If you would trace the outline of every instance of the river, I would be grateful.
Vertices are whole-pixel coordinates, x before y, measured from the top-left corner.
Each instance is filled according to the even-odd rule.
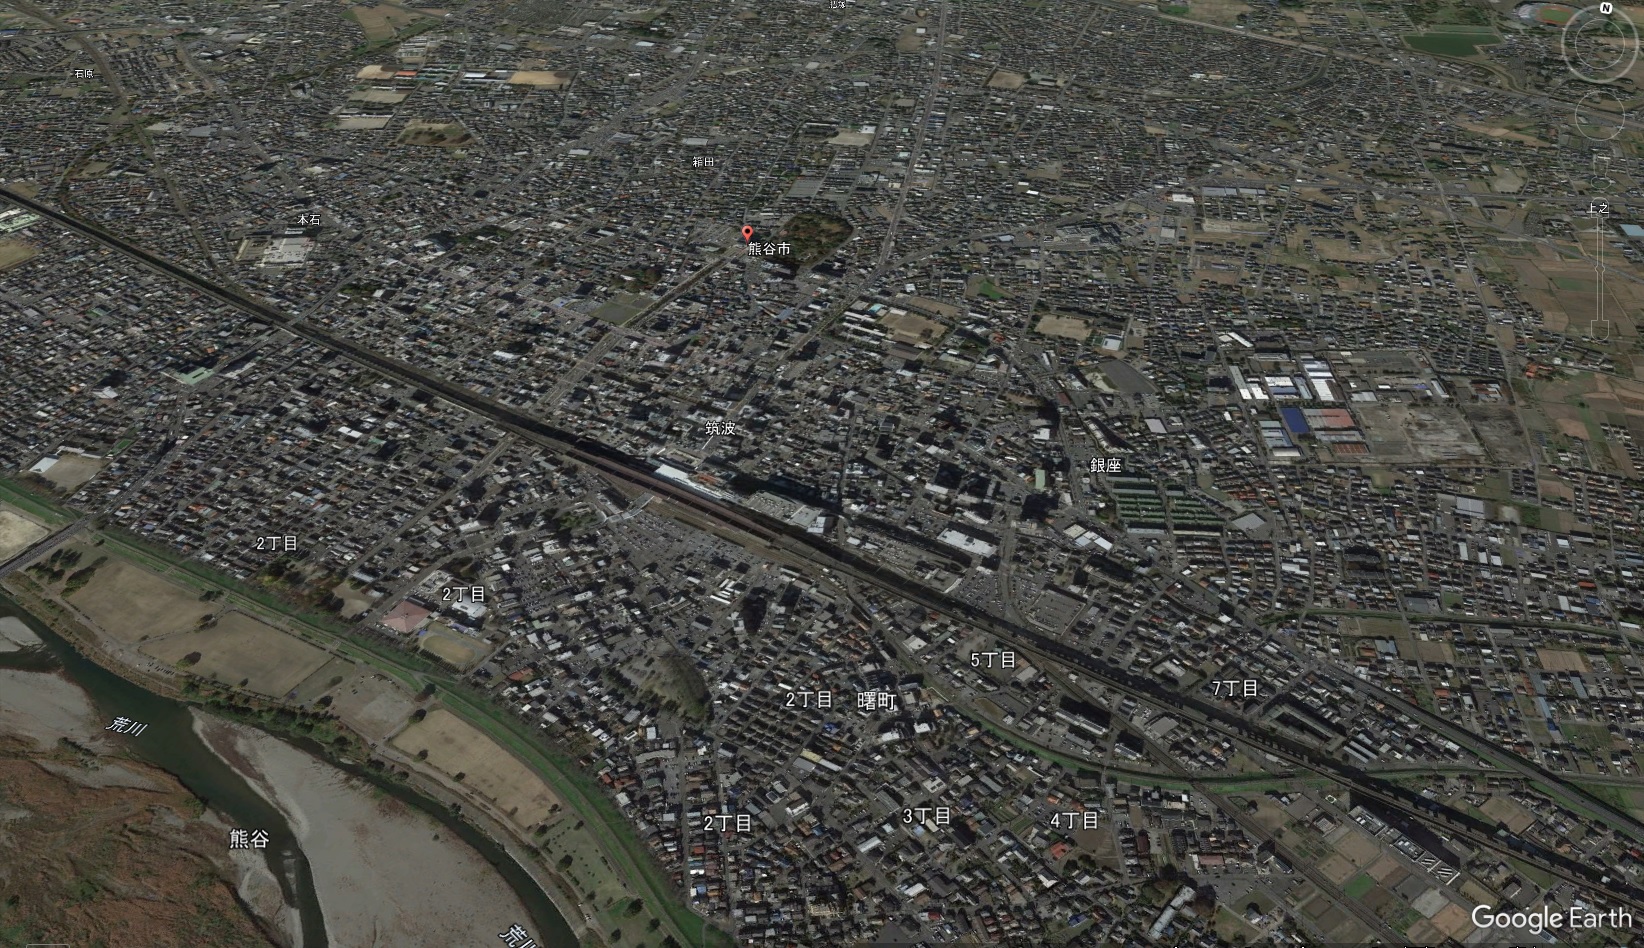
[[[47,625],[1,594],[0,617],[13,616],[26,623],[44,641],[41,647],[0,654],[0,667],[34,671],[58,671],[84,691],[105,719],[121,716],[149,725],[143,739],[126,742],[131,754],[168,772],[236,827],[267,830],[270,838],[266,858],[287,902],[300,912],[304,948],[330,948],[310,867],[284,815],[197,737],[188,704],[154,694],[88,660]],[[434,801],[361,767],[349,766],[324,757],[312,741],[287,741],[432,817],[472,847],[500,874],[527,909],[539,943],[546,948],[577,948],[579,942],[555,906],[524,869],[498,845]]]

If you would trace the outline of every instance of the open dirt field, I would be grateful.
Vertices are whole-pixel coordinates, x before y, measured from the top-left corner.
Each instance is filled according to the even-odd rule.
[[[1357,874],[1355,867],[1347,860],[1339,855],[1333,854],[1322,861],[1318,866],[1319,870],[1329,881],[1338,886],[1342,885]]]
[[[920,22],[907,25],[901,32],[896,40],[895,47],[898,52],[904,53],[913,52],[921,48],[931,37],[931,32],[922,19]]]
[[[101,629],[120,641],[132,643],[194,628],[199,619],[215,611],[212,605],[200,601],[197,594],[124,560],[111,557],[96,572],[86,586],[69,597],[70,603],[88,617]],[[100,555],[100,549],[81,545],[87,565]]]
[[[107,459],[87,457],[71,453],[64,453],[42,476],[59,488],[65,491],[73,491],[96,476],[108,464]]]
[[[424,17],[420,12],[392,6],[378,5],[373,7],[358,6],[350,8],[348,12],[360,25],[368,40],[373,42],[391,39],[401,30],[412,25]]]
[[[1335,845],[1336,852],[1358,867],[1369,865],[1380,855],[1380,847],[1368,837],[1357,831],[1353,831],[1338,841]]]
[[[887,314],[878,321],[889,331],[894,341],[907,344],[932,343],[943,336],[947,328],[941,323],[913,313]]]
[[[407,691],[391,679],[376,673],[356,674],[331,690],[333,702],[330,709],[347,725],[371,740],[381,741],[399,729],[416,709],[417,703]]]
[[[1366,872],[1379,883],[1389,888],[1397,885],[1407,874],[1395,857],[1390,854],[1383,854]]]
[[[1536,816],[1520,804],[1508,798],[1493,794],[1480,809],[1483,814],[1490,819],[1504,824],[1514,833],[1523,833],[1536,822]]]
[[[1495,138],[1513,140],[1536,147],[1551,147],[1549,143],[1527,132],[1497,124],[1458,122],[1459,126],[1473,132]]]
[[[38,251],[31,245],[19,239],[0,240],[0,271],[19,265],[34,257]]]
[[[997,68],[989,77],[985,84],[989,88],[1011,91],[1019,89],[1026,84],[1027,77],[1023,74]]]
[[[1041,334],[1082,342],[1089,337],[1091,330],[1090,324],[1081,318],[1063,315],[1046,315],[1040,319],[1035,331]]]
[[[333,588],[332,593],[343,599],[344,605],[340,613],[344,618],[351,618],[359,615],[369,610],[375,601],[363,592],[352,587],[345,581]]]
[[[570,84],[574,76],[574,72],[564,71],[524,70],[517,70],[506,80],[507,84],[525,85],[548,88],[562,88]]]
[[[1493,458],[1503,464],[1520,457],[1527,448],[1524,431],[1514,406],[1504,403],[1461,403],[1462,414],[1470,425],[1481,447]]]
[[[200,631],[188,631],[146,643],[140,650],[162,660],[175,663],[191,653],[200,653],[201,659],[190,671],[231,685],[244,681],[250,690],[274,697],[284,697],[328,660],[327,653],[249,615],[235,612],[223,616],[216,627]]]
[[[392,115],[342,115],[337,117],[337,128],[344,130],[379,130],[385,128],[389,122],[393,119]]]
[[[1371,451],[1379,460],[1421,462],[1479,459],[1485,456],[1485,451],[1474,438],[1465,420],[1452,405],[1381,402],[1360,406],[1358,410]]]
[[[426,628],[419,637],[419,648],[460,668],[465,669],[483,659],[490,649],[485,643],[466,635],[446,629],[436,624]]]
[[[1239,16],[1252,10],[1251,6],[1239,0],[1195,0],[1190,6],[1190,11],[1186,16],[1191,19],[1223,25],[1231,25],[1237,22]]]
[[[383,105],[396,105],[408,98],[410,93],[387,89],[377,88],[357,89],[347,97],[349,102],[362,102]]]
[[[414,755],[427,749],[427,763],[448,775],[465,774],[464,785],[494,801],[495,806],[521,827],[529,827],[545,819],[558,798],[544,782],[508,752],[476,729],[444,709],[436,709],[421,722],[414,724],[393,740],[393,744],[402,751]]]
[[[47,528],[8,507],[0,506],[0,562],[7,561],[45,536],[50,532]]]
[[[1589,431],[1585,423],[1579,417],[1559,417],[1553,419],[1559,433],[1567,437],[1583,440],[1592,440]]]
[[[1451,902],[1435,916],[1430,922],[1451,940],[1459,940],[1475,930],[1467,910]]]
[[[1544,669],[1550,672],[1577,672],[1585,674],[1592,672],[1585,659],[1580,653],[1561,649],[1539,648],[1536,651],[1538,659]]]
[[[305,704],[314,701],[327,692],[341,684],[346,679],[358,673],[358,665],[344,658],[333,657],[310,675],[295,688],[293,698],[296,702]]]
[[[1591,377],[1591,392],[1585,399],[1594,411],[1627,415],[1636,418],[1644,418],[1644,385],[1634,381],[1606,376],[1595,375]]]

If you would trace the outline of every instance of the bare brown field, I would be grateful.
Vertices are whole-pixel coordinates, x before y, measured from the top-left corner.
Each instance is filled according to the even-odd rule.
[[[164,661],[175,663],[194,652],[202,657],[189,669],[192,673],[233,685],[240,684],[253,691],[273,697],[284,697],[329,660],[326,652],[247,614],[232,612],[223,616],[217,626],[204,630],[183,632],[143,644],[141,651]]]
[[[348,12],[360,25],[368,41],[377,42],[394,38],[400,30],[408,27],[425,18],[421,12],[392,6],[378,5],[369,7],[357,6],[349,8]]]
[[[957,319],[966,312],[960,307],[934,298],[903,294],[897,294],[893,299],[894,306],[907,308],[921,314],[948,319]]]
[[[1526,449],[1526,440],[1524,427],[1514,407],[1503,402],[1496,403],[1484,402],[1475,403],[1460,402],[1462,413],[1468,422],[1479,445],[1492,457],[1503,463],[1521,456]]]
[[[1600,375],[1592,375],[1591,393],[1585,399],[1594,411],[1612,413],[1644,418],[1644,384],[1630,380]]]
[[[346,581],[333,588],[332,592],[343,600],[344,604],[340,614],[346,618],[350,618],[368,611],[375,602],[367,594],[350,586]]]
[[[194,628],[199,619],[216,611],[211,605],[201,602],[196,593],[122,559],[112,557],[95,572],[85,587],[70,596],[70,602],[101,629],[122,642],[134,643],[145,638],[154,638]],[[101,553],[101,549],[80,544],[85,564],[94,561]]]
[[[389,678],[376,673],[357,673],[330,691],[333,701],[330,710],[352,729],[372,740],[379,741],[386,739],[402,726],[416,709],[416,701],[405,689]]]
[[[1552,404],[1543,406],[1543,410],[1556,432],[1565,437],[1587,440],[1590,436],[1586,425],[1575,408],[1567,405]]]
[[[995,69],[986,82],[987,88],[999,89],[1009,91],[1020,89],[1026,82],[1026,75],[1002,69]]]
[[[1276,804],[1264,798],[1254,798],[1257,808],[1252,818],[1264,829],[1270,832],[1278,832],[1282,835],[1281,828],[1285,826],[1289,818],[1282,808]]]
[[[336,127],[340,130],[380,130],[386,127],[393,119],[393,115],[385,114],[383,115],[340,115],[336,117]]]
[[[10,507],[0,504],[0,562],[9,560],[51,532],[46,527]]]
[[[1336,843],[1335,850],[1357,867],[1367,866],[1376,860],[1381,851],[1379,846],[1367,836],[1355,830]]]
[[[1473,436],[1461,412],[1451,405],[1428,405],[1382,402],[1359,407],[1358,411],[1373,455],[1380,461],[1431,462],[1482,458],[1486,453]]]
[[[436,623],[428,627],[419,638],[418,647],[460,668],[465,669],[481,660],[489,650],[485,644],[471,637],[444,628]]]
[[[313,702],[351,676],[357,674],[357,666],[350,660],[338,657],[332,657],[295,688],[293,700],[302,704]]]
[[[447,775],[464,774],[463,785],[491,800],[498,810],[507,815],[520,827],[529,827],[544,820],[559,801],[556,794],[535,774],[517,759],[481,732],[444,709],[436,709],[422,721],[413,724],[393,740],[392,745],[413,756],[427,750],[426,762]]]
[[[1223,25],[1232,25],[1236,23],[1239,16],[1252,10],[1251,6],[1239,0],[1195,0],[1190,6],[1188,18],[1205,22]]]
[[[396,105],[404,101],[411,93],[394,90],[378,88],[365,88],[355,90],[348,95],[348,101],[382,105]]]
[[[1092,330],[1090,324],[1084,319],[1072,316],[1051,314],[1042,317],[1036,327],[1036,331],[1041,334],[1082,342],[1088,338]]]
[[[1536,822],[1536,816],[1514,800],[1494,794],[1479,808],[1488,819],[1505,824],[1513,833],[1523,833]]]
[[[1357,870],[1351,862],[1338,854],[1332,854],[1321,862],[1318,866],[1319,871],[1333,884],[1339,886],[1357,874]]]
[[[107,459],[82,456],[66,451],[42,476],[63,491],[72,492],[96,476],[108,464]]]
[[[1460,127],[1492,138],[1513,140],[1536,147],[1550,147],[1550,143],[1530,134],[1510,128],[1462,121],[1457,123]]]
[[[931,343],[938,339],[945,333],[946,329],[941,323],[913,313],[889,314],[881,318],[879,322],[888,330],[895,341],[908,344],[921,343]]]
[[[1403,870],[1397,859],[1390,854],[1384,854],[1365,871],[1375,880],[1390,887],[1397,884],[1399,880],[1393,877],[1397,876],[1401,879],[1404,874]]]
[[[20,239],[12,239],[0,240],[0,272],[23,263],[35,256],[38,252],[34,246]]]
[[[1476,930],[1467,911],[1453,902],[1444,907],[1432,920],[1432,924],[1447,936],[1447,940],[1458,940]]]
[[[1560,649],[1538,648],[1536,651],[1539,662],[1545,670],[1553,672],[1571,672],[1590,673],[1591,671],[1585,658],[1578,652]]]
[[[902,31],[895,42],[895,47],[898,52],[913,52],[918,50],[931,38],[929,30],[922,19],[920,22],[908,24]]]
[[[574,73],[569,71],[558,71],[521,69],[516,71],[506,80],[507,84],[525,85],[537,87],[552,88],[561,88],[569,85],[574,77]]]

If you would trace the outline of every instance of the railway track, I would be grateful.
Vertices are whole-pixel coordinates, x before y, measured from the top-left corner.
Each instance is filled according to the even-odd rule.
[[[655,475],[650,462],[556,427],[517,408],[336,335],[229,289],[45,204],[0,187],[0,196],[248,315],[469,410],[502,427],[612,478],[652,492],[731,530],[715,531],[744,546],[750,540],[827,570],[840,572],[925,608],[965,622],[1015,646],[1081,672],[1117,692],[1188,712],[1209,728],[1348,787],[1360,796],[1419,822],[1435,822],[1476,845],[1528,863],[1624,905],[1644,912],[1644,890],[1612,876],[1602,868],[1588,866],[1350,765],[1292,739],[1258,727],[1233,712],[1101,660],[1063,642],[999,618],[889,570],[853,552],[793,526],[717,500],[680,483]],[[1579,793],[1550,773],[1546,781]]]

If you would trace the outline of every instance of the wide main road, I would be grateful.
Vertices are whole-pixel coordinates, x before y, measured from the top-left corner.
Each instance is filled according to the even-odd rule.
[[[746,509],[711,498],[677,482],[656,476],[653,463],[556,427],[520,409],[482,395],[454,382],[380,353],[220,285],[99,228],[69,216],[51,206],[0,187],[1,197],[259,320],[468,409],[503,428],[617,479],[654,493],[725,526],[721,535],[744,545],[750,540],[801,558],[819,568],[851,576],[925,608],[963,621],[1003,640],[1077,670],[1119,692],[1177,708],[1218,731],[1347,786],[1366,799],[1420,822],[1443,822],[1445,829],[1479,846],[1502,852],[1610,897],[1617,904],[1644,910],[1644,892],[1597,867],[1585,865],[1532,842],[1504,835],[1496,826],[1432,801],[1407,788],[1373,776],[1316,749],[1253,723],[1224,707],[1166,687],[1162,683],[1111,664],[1062,642],[999,618],[919,583],[820,537]],[[1541,770],[1542,780],[1587,798],[1602,811],[1614,809],[1554,775]],[[1632,818],[1615,812],[1613,826],[1633,825]]]

